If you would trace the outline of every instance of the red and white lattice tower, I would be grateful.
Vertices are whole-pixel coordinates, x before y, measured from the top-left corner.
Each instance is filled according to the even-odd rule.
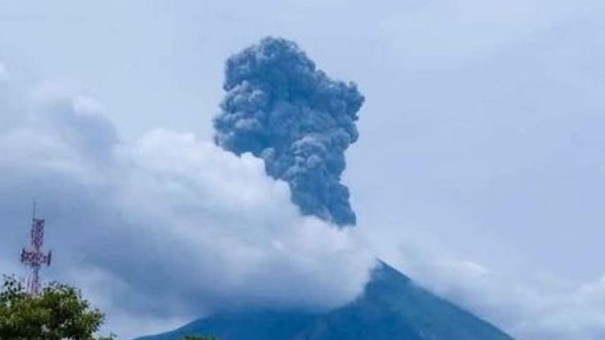
[[[30,267],[32,271],[28,279],[27,285],[27,289],[29,293],[34,295],[39,293],[41,285],[40,280],[40,270],[43,265],[49,266],[51,262],[52,252],[44,253],[42,250],[44,235],[44,228],[45,220],[36,218],[36,206],[34,202],[32,224],[30,234],[30,243],[28,248],[23,248],[21,255],[21,262]]]

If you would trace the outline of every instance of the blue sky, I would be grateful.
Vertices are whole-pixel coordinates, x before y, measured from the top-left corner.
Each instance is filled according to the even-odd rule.
[[[360,113],[360,140],[347,151],[348,167],[344,174],[359,221],[354,239],[404,270],[415,273],[425,284],[480,312],[522,338],[530,339],[561,331],[549,325],[567,317],[556,305],[578,306],[573,314],[586,321],[585,325],[569,316],[569,328],[581,332],[561,335],[599,336],[599,309],[605,306],[601,278],[605,273],[602,244],[605,215],[600,203],[605,201],[604,114],[605,69],[601,62],[605,56],[605,5],[602,1],[524,0],[500,1],[460,0],[350,2],[342,0],[328,1],[146,1],[71,2],[60,1],[0,1],[0,62],[5,70],[3,107],[7,113],[0,121],[12,123],[21,112],[51,111],[49,102],[75,101],[87,111],[102,112],[108,123],[93,119],[84,124],[122,148],[139,150],[156,137],[179,150],[179,143],[206,143],[212,139],[211,121],[221,100],[225,58],[269,34],[294,40],[333,78],[355,81],[367,99]],[[1,183],[12,183],[8,191],[18,197],[8,222],[19,223],[18,206],[28,207],[32,180],[6,180]],[[91,176],[87,167],[95,169],[88,160],[71,168],[70,176]],[[98,150],[97,141],[80,136],[69,145]],[[13,268],[7,253],[0,250],[0,268]],[[497,308],[499,300],[528,300],[515,305]],[[196,141],[183,142],[176,134],[195,134]],[[35,128],[47,131],[56,125],[37,122]],[[530,317],[537,320],[533,325],[521,325],[518,320]],[[6,160],[5,175],[16,164],[32,165]],[[160,128],[169,131],[159,137],[149,131]],[[145,162],[144,170],[156,174],[159,170]],[[480,287],[472,285],[478,275],[485,280]],[[255,174],[260,187],[272,186]],[[283,194],[266,194],[283,203]],[[502,281],[521,288],[512,291]],[[519,315],[509,315],[511,308],[520,310]],[[15,146],[14,158],[24,152]],[[12,240],[23,241],[14,230]]]

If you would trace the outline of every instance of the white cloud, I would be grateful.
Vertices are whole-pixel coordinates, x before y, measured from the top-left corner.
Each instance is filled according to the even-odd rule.
[[[38,102],[30,112],[4,112],[0,115],[19,115],[22,119],[16,126],[0,134],[0,232],[7,236],[0,239],[0,265],[2,269],[14,269],[6,264],[17,260],[18,249],[25,242],[26,226],[26,211],[32,196],[38,199],[40,213],[48,219],[47,244],[54,249],[54,263],[48,272],[49,277],[76,283],[97,303],[110,314],[108,327],[122,327],[115,315],[130,315],[130,325],[140,322],[146,329],[115,329],[122,337],[141,335],[157,319],[190,319],[211,311],[241,306],[293,306],[315,308],[327,308],[342,304],[360,293],[375,259],[360,246],[354,231],[341,231],[314,218],[300,216],[290,201],[287,185],[266,177],[261,160],[247,155],[239,158],[216,147],[213,143],[199,140],[193,135],[160,130],[150,132],[133,144],[120,143],[114,125],[97,112],[99,108],[93,101],[64,96],[51,91],[50,95],[36,96]]]
[[[147,134],[134,148],[121,152],[122,164],[129,163],[128,174],[120,173],[116,207],[126,212],[126,223],[133,225],[133,232],[149,236],[148,242],[136,252],[147,253],[162,268],[183,268],[178,280],[170,279],[166,280],[185,301],[197,296],[201,302],[210,299],[227,306],[234,300],[255,304],[288,305],[333,306],[350,298],[359,292],[366,277],[366,270],[372,261],[370,255],[362,253],[350,233],[339,231],[313,218],[301,218],[289,201],[289,194],[286,184],[267,178],[260,161],[250,156],[238,158],[219,149],[211,143],[197,141],[193,135],[178,134],[166,131],[157,131]],[[291,286],[296,283],[322,289],[310,289],[301,295],[292,294]],[[145,279],[122,274],[132,280]]]
[[[390,259],[425,287],[434,292],[490,321],[516,338],[522,340],[540,340],[544,339],[561,340],[575,339],[584,340],[597,340],[605,338],[605,319],[602,312],[605,308],[605,279],[583,284],[578,284],[555,277],[538,274],[528,277],[511,277],[497,273],[476,262],[465,260],[458,260],[435,249],[426,248],[418,249],[412,244],[403,244],[400,249],[400,256],[394,256]]]

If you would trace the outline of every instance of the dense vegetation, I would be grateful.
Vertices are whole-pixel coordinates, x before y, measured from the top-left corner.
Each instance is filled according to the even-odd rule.
[[[68,285],[57,283],[53,283],[47,286],[37,295],[28,294],[23,284],[11,276],[5,276],[0,291],[0,340],[108,340],[115,339],[115,336],[99,337],[95,335],[104,321],[104,314],[96,308],[92,308],[89,302],[83,298],[79,290]],[[183,340],[219,340],[211,337],[186,336]]]
[[[80,340],[113,339],[113,336],[97,338],[95,334],[104,320],[104,315],[97,309],[92,308],[77,289],[64,284],[54,283],[44,287],[40,294],[34,295],[28,294],[23,284],[14,278],[5,276],[0,291],[0,340],[58,340],[69,339]]]

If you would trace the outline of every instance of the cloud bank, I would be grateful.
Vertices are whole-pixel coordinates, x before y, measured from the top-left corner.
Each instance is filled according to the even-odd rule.
[[[412,241],[400,244],[398,254],[394,256],[384,256],[416,280],[419,284],[497,325],[516,339],[525,340],[539,340],[543,339],[562,340],[574,339],[589,340],[597,340],[605,338],[605,319],[602,312],[605,308],[605,277],[586,283],[573,282],[554,276],[537,273],[526,277],[504,275],[472,260],[461,260],[447,254],[441,249],[434,248],[424,243]]]
[[[363,250],[353,230],[338,230],[314,216],[302,216],[291,202],[288,184],[266,176],[262,161],[250,155],[236,156],[223,150],[210,141],[201,141],[193,135],[162,130],[151,131],[134,143],[123,143],[113,123],[104,117],[92,100],[83,96],[61,93],[61,86],[53,85],[50,90],[37,91],[31,102],[8,106],[1,104],[0,121],[13,121],[0,129],[0,223],[0,272],[15,272],[20,247],[26,243],[31,200],[37,198],[40,214],[47,219],[46,245],[55,253],[53,266],[43,273],[45,277],[70,282],[84,288],[86,294],[109,314],[109,328],[121,319],[128,318],[132,325],[153,324],[154,319],[182,318],[189,319],[220,310],[257,307],[322,309],[334,307],[354,298],[362,289],[374,260],[370,253]],[[117,331],[124,337],[160,330],[123,328]]]
[[[217,144],[238,155],[248,152],[264,160],[267,173],[274,178],[285,180],[289,184],[292,194],[292,202],[298,206],[304,215],[313,215],[340,226],[356,224],[356,216],[350,205],[348,188],[339,182],[346,166],[344,151],[359,138],[355,123],[358,118],[357,113],[364,100],[355,84],[332,80],[314,64],[294,42],[276,38],[265,38],[260,42],[229,58],[226,69],[224,87],[227,92],[221,106],[222,112],[214,120]]]

